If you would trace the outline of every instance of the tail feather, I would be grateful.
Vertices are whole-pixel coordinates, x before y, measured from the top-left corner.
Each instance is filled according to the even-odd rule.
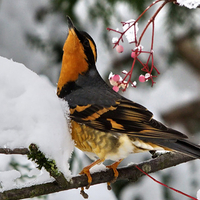
[[[168,144],[166,146],[177,151],[185,154],[191,157],[196,158],[200,158],[200,146],[191,142],[187,140],[178,140],[175,142],[171,142]]]
[[[148,141],[164,147],[166,147],[179,152],[187,155],[194,158],[200,158],[200,145],[195,144],[187,140],[183,139],[177,139],[179,140],[173,139],[174,140],[167,139],[157,139],[153,138],[155,139],[148,139]]]

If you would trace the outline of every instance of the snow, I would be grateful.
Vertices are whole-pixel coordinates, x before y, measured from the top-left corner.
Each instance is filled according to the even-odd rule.
[[[54,181],[54,179],[52,176],[51,178],[49,174],[46,170],[42,169],[40,170],[36,168],[33,168],[28,174],[29,179],[28,177],[25,181],[22,173],[16,170],[12,170],[2,171],[0,173],[0,192],[2,192],[6,190],[10,190],[16,188],[28,187],[33,185],[45,183],[52,182]],[[21,179],[22,177],[22,181]]]
[[[197,199],[200,200],[200,188],[197,192]]]
[[[21,182],[19,181],[21,180],[17,180],[17,187],[19,188],[24,187],[28,187],[34,185],[38,185],[42,183],[42,184],[52,182],[54,181],[54,178],[50,176],[50,174],[43,168],[40,170],[36,168],[33,168],[28,174],[29,179],[27,179],[25,183]]]
[[[109,168],[105,168],[107,167],[102,163],[99,164],[94,166],[90,169],[90,172],[91,174],[97,172],[105,171]]]
[[[69,112],[67,105],[59,100],[56,94],[55,89],[46,78],[39,77],[37,74],[28,69],[22,64],[0,57],[0,101],[0,105],[3,105],[0,110],[0,147],[13,149],[16,148],[28,148],[31,143],[36,144],[46,157],[55,160],[58,169],[64,174],[67,179],[69,179],[71,175],[69,168],[68,160],[70,157],[73,149],[73,145],[67,121],[64,115],[63,108],[65,108],[65,112]],[[3,184],[8,185],[4,182]]]
[[[125,32],[126,30],[125,35],[129,43],[134,42],[136,37],[136,35],[139,29],[138,27],[138,23],[137,23],[134,25],[133,25],[135,21],[134,19],[131,19],[125,22],[127,24],[123,25],[123,29]],[[129,28],[132,24],[133,26],[130,28]]]
[[[112,42],[114,45],[117,41],[118,43],[119,38],[115,37],[112,38]]]
[[[54,178],[50,176],[50,174],[43,168],[40,170],[36,168],[37,164],[29,160],[28,161],[26,156],[18,155],[7,155],[3,154],[1,155],[0,176],[0,192],[11,189],[18,188],[28,187],[33,185],[46,183],[55,181],[54,180]],[[8,168],[8,163],[10,163],[12,162],[16,163],[15,168],[13,171],[13,167],[9,166]]]
[[[16,181],[16,179],[21,177],[21,175],[19,171],[13,170],[8,170],[10,171],[0,172],[0,187],[2,188],[11,189],[14,187],[15,188],[17,186]]]
[[[180,6],[184,6],[190,9],[194,9],[198,7],[200,4],[200,0],[177,0],[177,4],[178,2]]]

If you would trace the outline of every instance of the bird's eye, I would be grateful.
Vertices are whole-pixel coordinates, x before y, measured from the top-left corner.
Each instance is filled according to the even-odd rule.
[[[84,46],[89,47],[89,43],[88,39],[85,39],[83,42],[83,44]]]

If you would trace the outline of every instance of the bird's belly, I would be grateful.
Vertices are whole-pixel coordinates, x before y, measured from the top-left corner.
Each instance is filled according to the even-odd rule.
[[[119,159],[123,159],[127,157],[130,154],[134,152],[135,148],[135,147],[132,143],[132,142],[129,137],[125,134],[120,134],[118,138],[118,142],[119,144],[117,150],[118,151],[112,152],[108,152],[106,156],[106,159],[109,159],[114,161],[118,161]]]
[[[103,132],[89,127],[84,124],[81,124],[76,122],[72,120],[72,137],[75,143],[75,146],[86,153],[91,159],[97,159],[95,158],[105,159],[109,159],[115,161],[126,158],[129,154],[133,153],[137,153],[152,150],[163,150],[163,147],[158,146],[155,144],[144,142],[141,140],[137,138],[129,136],[126,134],[115,133]]]
[[[89,127],[84,124],[81,124],[76,122],[72,120],[72,139],[74,140],[75,146],[86,153],[89,157],[93,159],[96,157],[96,158],[105,159],[111,159],[106,157],[112,153],[113,155],[118,152],[118,148],[120,145],[118,136],[115,134],[100,131]]]

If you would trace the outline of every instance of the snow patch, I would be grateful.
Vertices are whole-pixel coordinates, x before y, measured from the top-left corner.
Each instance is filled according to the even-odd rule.
[[[23,64],[17,63],[2,57],[0,57],[0,102],[1,107],[0,112],[0,147],[3,148],[7,147],[11,149],[18,148],[28,148],[31,143],[36,144],[46,157],[55,160],[58,169],[69,179],[71,175],[69,168],[68,160],[70,157],[74,146],[69,129],[69,117],[66,119],[64,115],[68,116],[69,110],[68,106],[66,102],[62,103],[62,105],[55,92],[55,88],[50,83],[47,79],[41,78],[37,74],[26,68]],[[6,184],[5,180],[3,184]]]
[[[105,168],[107,167],[102,163],[99,164],[94,166],[90,169],[90,172],[91,174],[97,172],[105,171],[109,168]]]
[[[129,19],[131,20],[126,21],[124,25],[123,24],[123,29],[125,32],[126,30],[125,35],[129,43],[134,42],[136,37],[136,35],[139,29],[138,27],[138,23],[136,23],[135,22],[135,20],[133,19]],[[134,23],[135,23],[135,25],[133,25]]]
[[[178,2],[180,6],[184,6],[190,9],[194,9],[198,7],[200,4],[200,0],[177,0],[177,4]]]
[[[200,188],[197,192],[197,199],[200,200]]]
[[[0,172],[0,189],[2,192],[2,188],[6,188],[8,190],[13,188],[13,186],[15,187],[17,186],[16,181],[16,179],[21,177],[21,175],[19,171],[13,170],[9,170],[11,171]]]

